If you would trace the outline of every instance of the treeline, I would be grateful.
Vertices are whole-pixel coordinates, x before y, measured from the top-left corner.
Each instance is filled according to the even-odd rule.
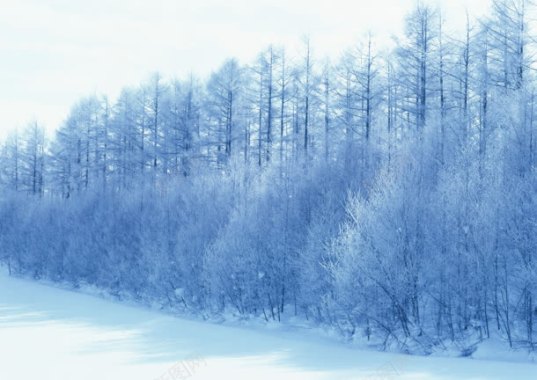
[[[423,353],[447,342],[463,342],[465,347],[492,336],[501,336],[512,347],[535,348],[537,308],[537,176],[535,170],[535,82],[529,1],[520,0],[494,0],[489,17],[469,22],[461,36],[445,35],[441,11],[420,3],[407,18],[405,32],[391,52],[379,54],[371,36],[333,63],[317,59],[308,41],[291,57],[282,48],[269,47],[249,66],[229,59],[207,79],[166,80],[157,74],[137,88],[124,89],[116,102],[97,95],[78,102],[50,142],[37,123],[9,137],[0,149],[0,255],[13,273],[75,284],[90,283],[119,296],[207,313],[233,312],[278,320],[285,314],[298,315],[336,328],[347,337],[361,336]]]

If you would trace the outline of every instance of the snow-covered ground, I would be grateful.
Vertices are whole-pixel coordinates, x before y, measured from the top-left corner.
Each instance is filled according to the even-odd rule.
[[[390,380],[406,379],[537,379],[537,364],[454,358],[418,357],[358,350],[330,340],[299,332],[286,332],[276,328],[239,328],[176,318],[141,308],[126,306],[90,296],[46,286],[24,280],[11,278],[1,274],[0,279],[0,379],[13,380],[43,379],[48,380],[109,380],[256,379],[346,379]]]

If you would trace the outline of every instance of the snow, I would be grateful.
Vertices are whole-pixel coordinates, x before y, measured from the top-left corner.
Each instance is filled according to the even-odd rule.
[[[254,379],[328,379],[332,380],[343,379],[391,380],[400,379],[533,379],[537,378],[537,364],[528,362],[508,362],[446,357],[419,357],[359,350],[335,341],[298,331],[284,331],[278,328],[238,327],[177,318],[146,309],[116,303],[92,296],[64,290],[21,279],[11,278],[2,274],[0,280],[0,379],[19,380],[37,379],[64,380],[107,380]],[[493,354],[495,346],[486,346],[480,355]]]

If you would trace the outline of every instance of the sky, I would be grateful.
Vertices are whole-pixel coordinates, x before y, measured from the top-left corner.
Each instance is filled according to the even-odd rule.
[[[227,58],[236,56],[242,64],[252,61],[259,52],[271,43],[284,46],[292,50],[298,46],[305,36],[309,36],[315,53],[319,57],[329,56],[334,60],[346,48],[356,43],[361,37],[370,32],[382,42],[390,41],[392,36],[401,32],[405,15],[411,11],[417,0],[145,0],[0,0],[0,138],[15,128],[22,128],[31,121],[38,121],[50,131],[59,126],[68,113],[71,106],[81,97],[94,94],[107,94],[113,99],[124,86],[139,84],[157,70],[167,77],[184,77],[193,73],[202,78],[206,77]],[[465,23],[465,9],[475,16],[488,10],[489,0],[435,0],[441,5],[447,26],[457,30]]]

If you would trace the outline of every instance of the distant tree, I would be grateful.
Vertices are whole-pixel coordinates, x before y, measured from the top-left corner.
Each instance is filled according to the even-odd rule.
[[[237,61],[232,59],[225,62],[217,72],[213,73],[208,83],[207,88],[209,98],[210,116],[215,124],[217,140],[215,142],[217,150],[217,160],[220,162],[224,156],[228,159],[232,155],[233,144],[240,125],[238,118],[242,86],[241,79],[243,72]]]

